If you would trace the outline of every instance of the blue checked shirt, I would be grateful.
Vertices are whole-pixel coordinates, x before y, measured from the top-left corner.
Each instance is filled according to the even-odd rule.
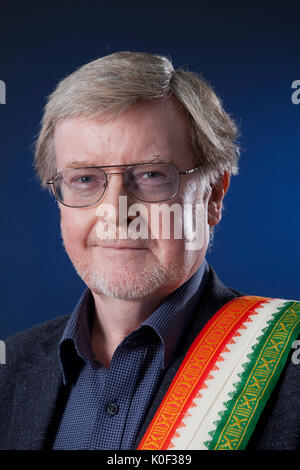
[[[59,354],[64,383],[71,386],[70,392],[53,445],[53,450],[60,449],[71,450],[84,449],[121,450],[132,449],[143,420],[167,368],[170,363],[183,333],[195,309],[207,278],[208,267],[206,259],[192,277],[171,294],[142,324],[139,328],[128,335],[115,350],[109,369],[97,361],[91,349],[90,340],[90,331],[94,309],[93,297],[89,289],[84,292],[68,322],[59,345]]]

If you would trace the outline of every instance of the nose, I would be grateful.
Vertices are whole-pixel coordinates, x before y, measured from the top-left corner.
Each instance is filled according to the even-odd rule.
[[[110,172],[112,173],[107,173],[107,185],[104,194],[99,202],[103,204],[104,202],[107,204],[113,204],[117,208],[119,204],[119,196],[126,196],[131,199],[132,197],[129,191],[128,192],[124,183],[124,177],[122,173],[114,172]]]
[[[101,199],[100,203],[106,203],[113,204],[117,208],[119,201],[119,196],[123,196],[127,195],[127,192],[124,183],[123,173],[112,172],[107,174],[107,185],[104,193]]]
[[[107,174],[107,186],[104,194],[98,204],[98,206],[105,204],[107,209],[111,208],[112,209],[107,211],[105,217],[103,216],[101,217],[105,218],[105,222],[111,224],[115,223],[120,226],[128,224],[127,226],[134,217],[128,215],[128,211],[127,209],[133,201],[133,199],[131,195],[126,189],[124,182],[123,173],[117,173],[113,172]],[[119,198],[122,196],[122,199]],[[126,197],[126,200],[123,198]]]

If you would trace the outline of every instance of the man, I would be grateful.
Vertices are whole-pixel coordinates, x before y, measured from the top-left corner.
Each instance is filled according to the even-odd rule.
[[[89,63],[62,81],[48,100],[36,149],[36,167],[43,186],[50,187],[59,204],[62,236],[65,248],[75,268],[87,286],[72,315],[53,320],[19,334],[7,341],[7,366],[0,369],[1,410],[0,421],[0,449],[83,449],[238,448],[239,441],[250,448],[300,448],[299,368],[287,357],[298,332],[298,303],[260,298],[244,297],[242,293],[224,286],[204,258],[215,227],[220,221],[223,199],[228,189],[231,175],[237,174],[238,147],[236,143],[237,129],[211,88],[200,76],[183,70],[175,70],[167,58],[149,54],[119,52]],[[231,407],[240,406],[223,428],[213,423],[227,412],[221,407],[228,398]],[[238,376],[251,387],[242,393],[234,393]],[[273,335],[263,342],[260,338],[274,320]],[[246,357],[257,354],[257,369]],[[248,375],[241,376],[242,365]],[[281,334],[273,336],[276,327]]]

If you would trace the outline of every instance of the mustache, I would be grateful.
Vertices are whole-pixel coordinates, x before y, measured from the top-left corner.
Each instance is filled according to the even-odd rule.
[[[145,239],[149,239],[149,229],[147,223],[144,221],[139,220],[137,225],[131,221],[128,225],[123,219],[123,223],[119,224],[116,223],[116,220],[106,220],[100,217],[97,223],[91,233],[89,239],[91,243],[96,243],[103,240],[130,240],[134,241],[139,240],[139,244],[145,245]],[[138,232],[136,227],[139,226]],[[125,220],[128,222],[128,219]]]
[[[111,231],[101,231],[96,229],[92,231],[88,237],[87,242],[88,245],[97,245],[102,244],[103,246],[107,242],[111,241],[110,245],[122,245],[122,241],[126,241],[126,243],[129,246],[128,242],[132,242],[132,245],[144,248],[148,245],[148,238],[146,239],[141,237],[137,237],[134,231],[131,235],[130,230],[123,228],[119,228],[115,226],[110,226]]]

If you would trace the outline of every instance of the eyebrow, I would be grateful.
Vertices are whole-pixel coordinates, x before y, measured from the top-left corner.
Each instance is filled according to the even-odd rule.
[[[96,165],[86,160],[82,160],[84,161],[72,161],[67,164],[66,163],[65,169],[79,168],[84,167],[97,167],[101,166],[105,168],[105,167],[109,167],[111,165]],[[144,164],[153,163],[160,163],[158,162],[166,163],[170,163],[170,161],[168,160],[162,160],[162,157],[159,155],[154,155],[145,161],[128,163],[129,164],[124,164],[124,166],[132,165],[138,163]]]
[[[90,164],[92,163],[88,161],[83,160],[85,161],[72,161],[65,165],[65,168],[73,168],[88,167],[95,166],[94,164]]]

